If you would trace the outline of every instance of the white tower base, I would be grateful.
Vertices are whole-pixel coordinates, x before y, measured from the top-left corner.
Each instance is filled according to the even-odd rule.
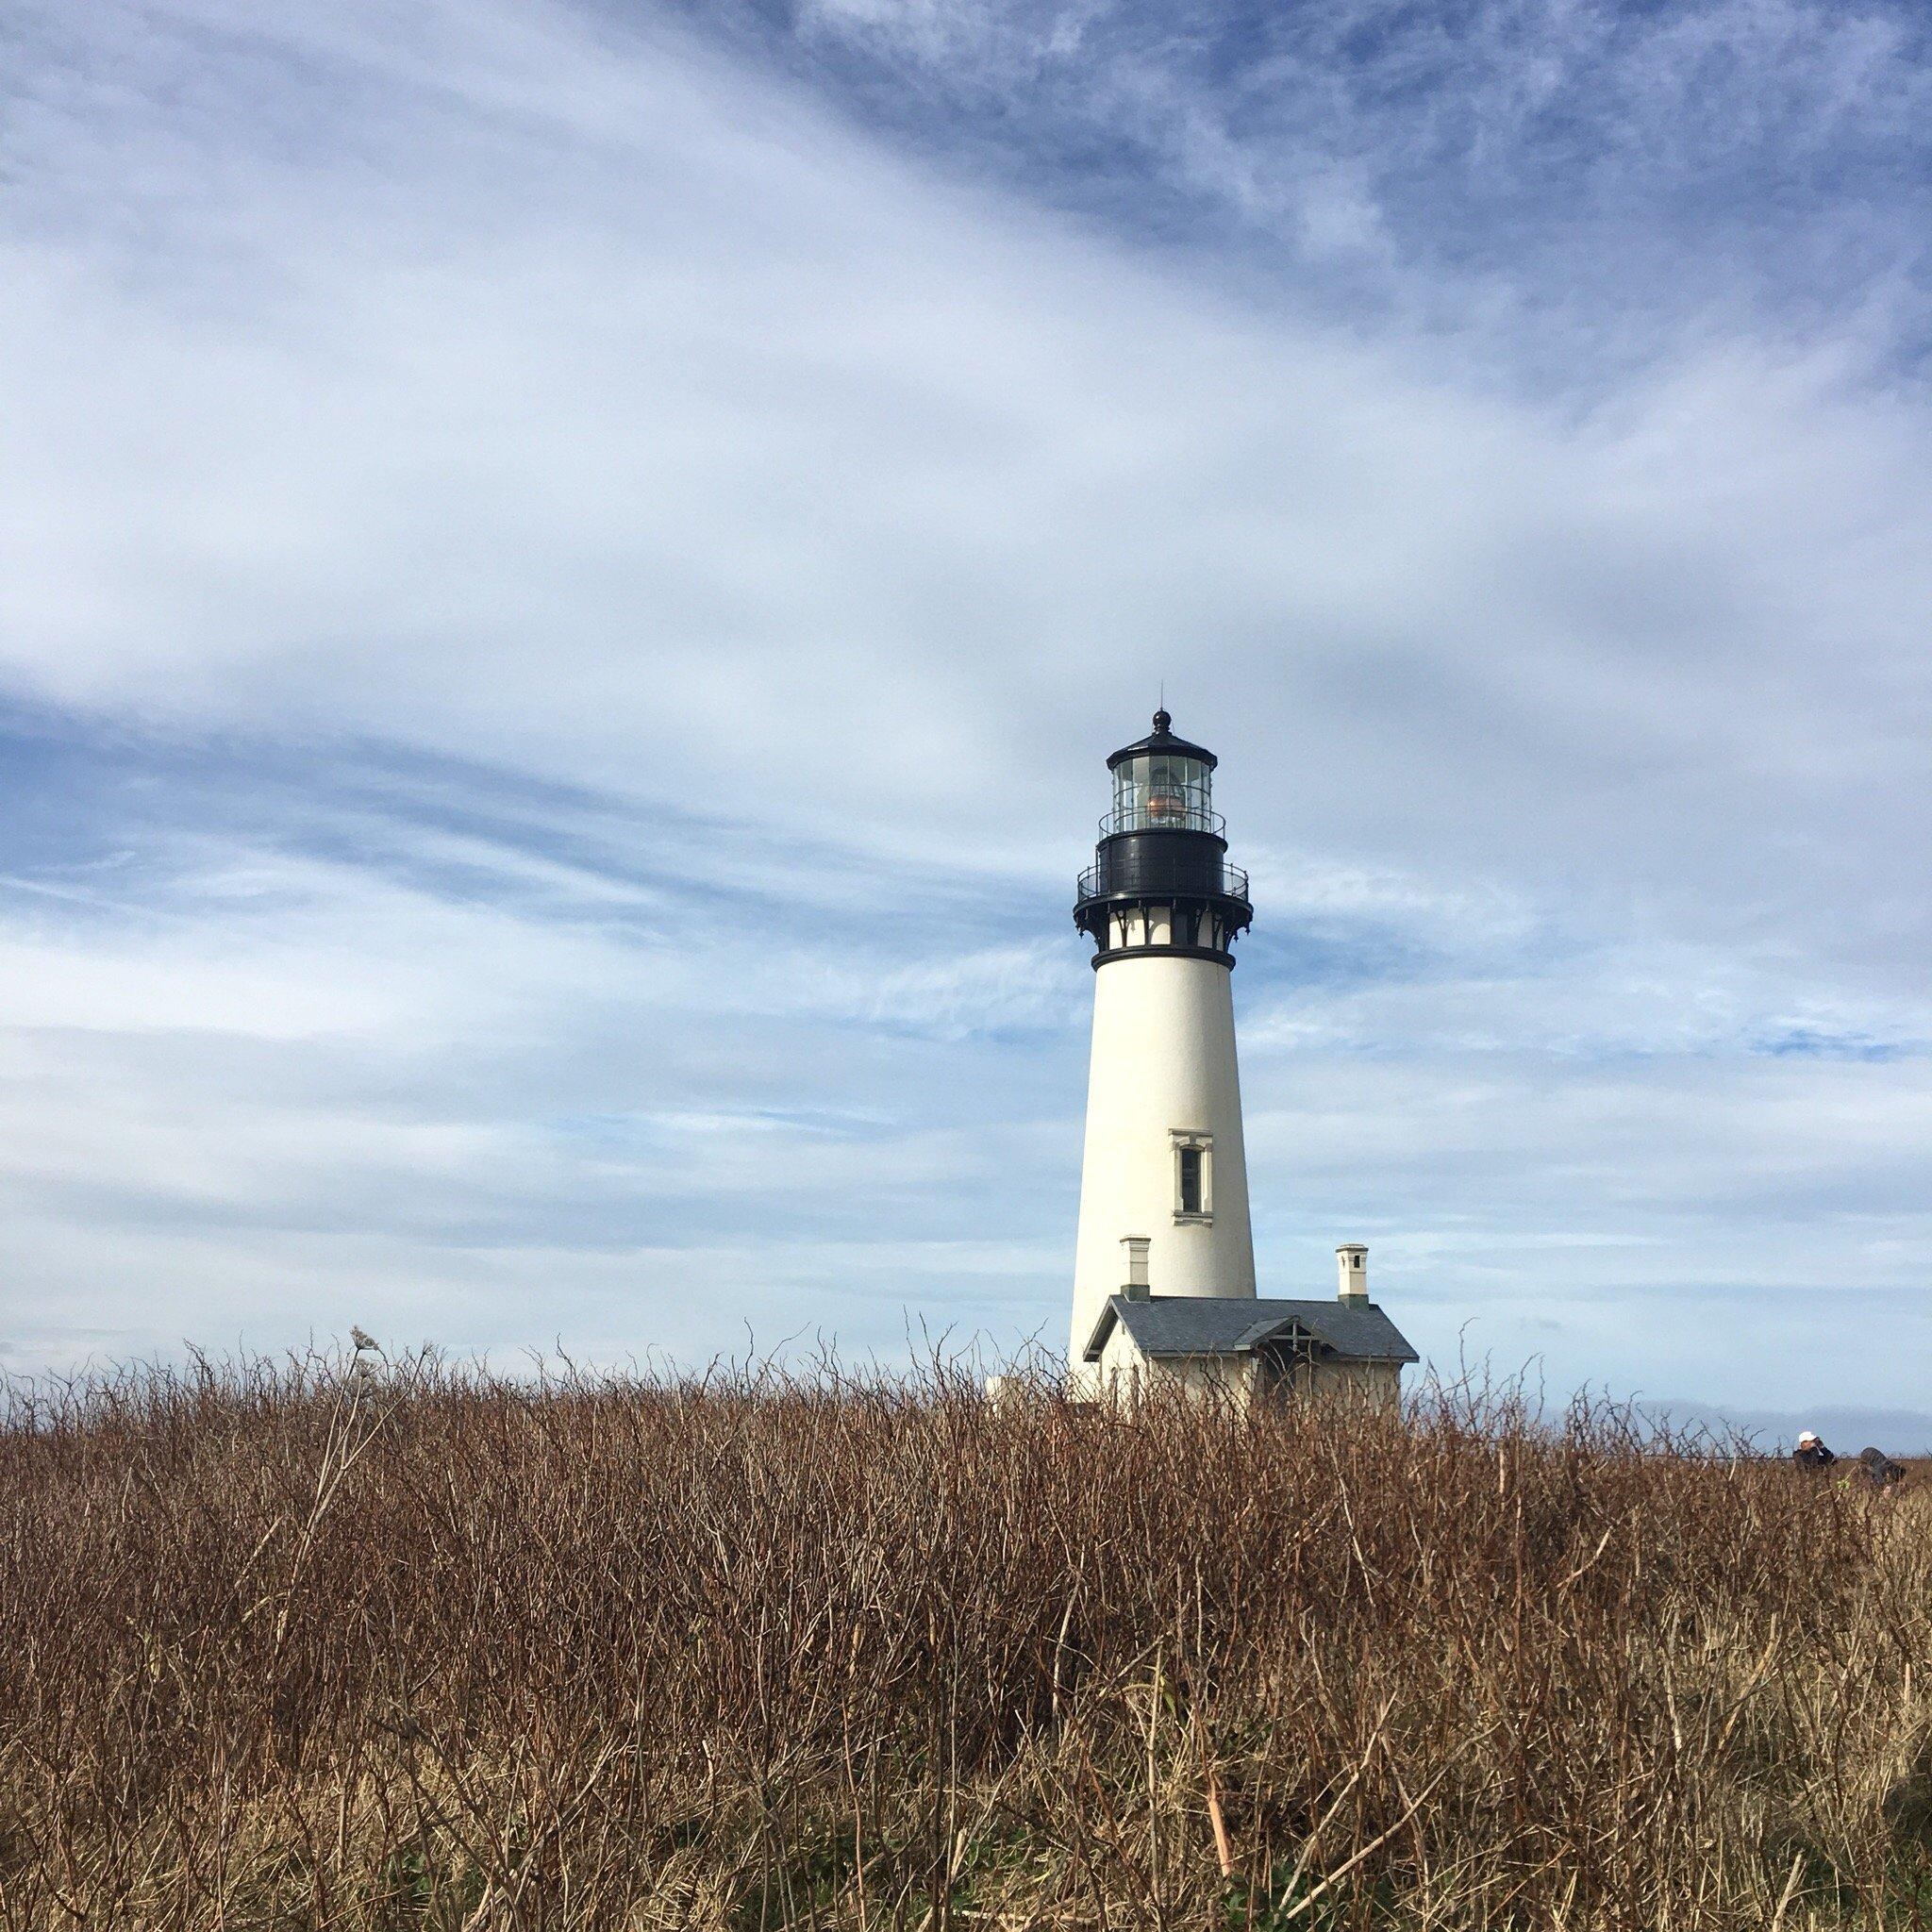
[[[1082,1356],[1108,1298],[1134,1284],[1160,1296],[1254,1297],[1256,1287],[1229,966],[1219,958],[1158,951],[1128,951],[1102,960],[1097,972],[1069,1364],[1076,1391],[1091,1379]],[[1128,1243],[1145,1241],[1143,1272]],[[1187,1154],[1195,1156],[1194,1175],[1188,1174]]]

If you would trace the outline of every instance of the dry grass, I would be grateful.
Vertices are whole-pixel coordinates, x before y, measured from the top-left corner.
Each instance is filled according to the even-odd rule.
[[[1437,1398],[1407,1416],[1087,1415],[1042,1393],[997,1415],[941,1372],[916,1388],[734,1378],[689,1388],[572,1378],[536,1390],[420,1358],[359,1381],[338,1360],[135,1374],[14,1393],[0,1462],[0,1927],[1016,1926],[1670,1928],[1921,1925],[1932,1917],[1932,1517],[1764,1466],[1639,1445],[1611,1415],[1532,1432],[1507,1401]]]

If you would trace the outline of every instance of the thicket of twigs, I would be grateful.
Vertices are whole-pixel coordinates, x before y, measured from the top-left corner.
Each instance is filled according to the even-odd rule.
[[[342,1359],[132,1373],[58,1388],[16,1386],[0,1441],[0,1924],[6,1927],[1016,1926],[1670,1928],[1921,1925],[1932,1920],[1932,1517],[1760,1463],[1641,1441],[1608,1411],[1533,1429],[1509,1401],[1438,1392],[1407,1414],[1083,1413],[1041,1391],[997,1413],[942,1370],[914,1387],[729,1376],[685,1388],[578,1377],[524,1386],[421,1357],[357,1376]]]

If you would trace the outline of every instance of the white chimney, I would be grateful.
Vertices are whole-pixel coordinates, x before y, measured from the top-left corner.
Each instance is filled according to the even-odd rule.
[[[1344,1300],[1367,1300],[1366,1245],[1351,1243],[1338,1247],[1339,1296]]]

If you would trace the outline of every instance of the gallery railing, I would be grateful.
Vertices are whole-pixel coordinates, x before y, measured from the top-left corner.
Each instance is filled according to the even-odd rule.
[[[1243,869],[1212,857],[1204,864],[1197,854],[1181,855],[1183,862],[1172,866],[1149,862],[1153,855],[1138,851],[1128,856],[1107,858],[1078,875],[1077,895],[1081,901],[1118,896],[1157,899],[1171,896],[1192,898],[1215,897],[1249,904],[1249,875]]]

